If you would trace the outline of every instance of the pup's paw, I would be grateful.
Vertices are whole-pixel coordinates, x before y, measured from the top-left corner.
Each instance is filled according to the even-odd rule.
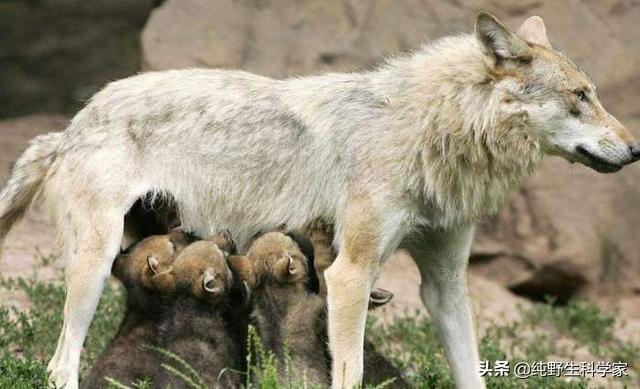
[[[235,241],[233,239],[230,231],[226,229],[219,232],[210,240],[217,244],[220,249],[228,254],[235,254],[237,250]]]
[[[308,224],[307,229],[306,227],[308,237],[312,244],[316,244],[320,243],[327,244],[332,242],[334,237],[334,224],[327,221],[321,218],[317,218]]]

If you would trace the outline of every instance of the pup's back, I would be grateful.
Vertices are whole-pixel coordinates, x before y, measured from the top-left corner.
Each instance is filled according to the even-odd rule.
[[[309,271],[306,259],[299,247],[291,238],[280,232],[267,233],[255,240],[248,251],[246,260],[253,271],[254,287],[254,306],[252,316],[264,345],[280,358],[280,377],[286,377],[285,362],[288,355],[294,385],[302,382],[313,385],[329,386],[330,380],[330,353],[328,349],[326,298],[323,273],[333,262],[335,254],[331,248],[332,234],[329,225],[319,223],[312,228],[309,235],[313,247],[315,272],[320,285],[320,295],[308,292],[305,287]],[[397,389],[409,387],[408,383],[401,377],[401,372],[392,365],[375,347],[371,342],[365,340],[364,385],[377,385],[391,378],[396,378],[389,386]],[[393,296],[388,292],[378,289],[372,295],[373,306],[384,305]]]
[[[378,351],[374,344],[365,337],[364,344],[364,363],[363,386],[376,386],[394,377],[394,381],[384,387],[393,388],[408,388],[409,384],[402,378],[402,372],[397,368],[383,355]],[[326,283],[324,277],[324,273],[335,259],[336,254],[332,247],[333,237],[333,226],[317,219],[314,223],[310,224],[308,232],[309,239],[313,247],[315,272],[318,278],[320,295],[323,299],[323,304],[326,297]],[[371,293],[370,300],[370,309],[385,305],[393,296],[390,292],[377,288]],[[323,320],[318,322],[324,323],[324,331],[326,334],[326,320],[324,320],[326,314],[323,310]]]
[[[176,295],[163,314],[159,325],[158,346],[178,356],[188,363],[199,375],[207,386],[224,387],[237,387],[243,380],[235,371],[243,371],[244,351],[243,329],[247,323],[235,315],[234,307],[243,303],[235,300],[236,292],[232,273],[226,263],[226,254],[215,243],[208,241],[201,241],[192,244],[179,255],[174,264],[174,272],[176,287]],[[163,369],[153,382],[160,387],[180,387],[186,384],[170,372]],[[163,360],[168,364],[175,365],[175,361]],[[225,367],[230,370],[220,375]]]
[[[286,362],[290,362],[293,383],[304,383],[325,386],[329,384],[330,372],[326,349],[327,337],[325,317],[325,304],[323,299],[306,291],[305,284],[308,274],[307,260],[296,243],[288,236],[280,232],[270,232],[255,240],[247,253],[247,259],[253,271],[254,282],[252,318],[264,345],[279,357],[280,377],[286,377]]]

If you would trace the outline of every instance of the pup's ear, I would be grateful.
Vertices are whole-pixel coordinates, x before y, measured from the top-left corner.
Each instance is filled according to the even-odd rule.
[[[239,298],[239,302],[235,305],[234,310],[237,313],[245,312],[249,307],[251,303],[252,293],[251,289],[246,281],[240,281],[238,289],[239,293],[238,300]]]
[[[196,236],[189,233],[185,231],[181,228],[173,228],[169,234],[169,238],[170,242],[174,245],[176,252],[180,251],[190,244],[194,242],[200,240]]]
[[[475,34],[477,39],[481,44],[484,49],[485,53],[492,61],[494,65],[498,65],[502,59],[530,59],[531,55],[528,45],[521,39],[509,31],[492,15],[482,11],[477,17],[475,28]]]
[[[229,230],[222,230],[217,233],[211,240],[213,242],[224,252],[228,254],[235,254],[237,250],[236,245],[233,239]]]
[[[151,255],[146,258],[146,263],[142,271],[141,280],[142,285],[149,289],[152,289],[162,293],[167,293],[172,292],[175,288],[175,276],[172,267],[163,268],[156,257]]]
[[[277,259],[274,269],[276,273],[276,277],[283,282],[295,282],[304,278],[307,269],[302,268],[300,263],[296,263],[290,254],[287,253],[281,257]]]
[[[111,274],[119,280],[124,283],[127,276],[127,267],[131,260],[132,260],[126,252],[121,252],[115,259],[112,265]]]
[[[369,311],[383,306],[387,304],[394,296],[392,292],[379,288],[374,288],[371,292],[369,302]]]
[[[223,293],[223,289],[222,289],[217,281],[215,271],[212,269],[206,269],[203,275],[202,280],[202,287],[205,292],[211,296],[217,297]]]
[[[516,36],[517,36],[527,42],[545,47],[549,49],[552,49],[551,45],[547,37],[547,33],[545,24],[543,20],[540,16],[533,16],[526,19],[516,32]]]
[[[288,275],[293,276],[297,274],[300,270],[295,264],[291,256],[287,254],[285,257],[287,261],[287,271]]]
[[[242,255],[230,255],[227,259],[227,263],[232,272],[237,278],[246,283],[249,288],[252,288],[255,284],[256,281],[251,262],[248,256]]]
[[[156,257],[152,255],[147,257],[147,266],[149,270],[150,271],[154,274],[159,274],[160,272],[159,266],[160,268],[160,266],[158,261]]]

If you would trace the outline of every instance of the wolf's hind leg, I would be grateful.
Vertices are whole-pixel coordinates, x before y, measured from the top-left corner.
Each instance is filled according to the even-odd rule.
[[[473,233],[473,228],[462,228],[455,231],[430,231],[408,248],[420,271],[422,279],[421,296],[436,325],[450,366],[454,374],[457,387],[463,389],[477,389],[485,386],[479,372],[479,358],[471,305],[467,287],[467,266]]]
[[[105,283],[109,277],[112,263],[119,251],[123,233],[124,211],[116,208],[76,211],[70,214],[68,226],[63,227],[69,231],[73,231],[67,252],[72,255],[68,264],[66,277],[67,289],[64,311],[64,323],[58,342],[58,347],[48,366],[52,379],[59,388],[66,384],[65,388],[72,389],[77,388],[81,349]]]

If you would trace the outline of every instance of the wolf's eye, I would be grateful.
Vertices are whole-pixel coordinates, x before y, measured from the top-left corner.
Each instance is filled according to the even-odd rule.
[[[573,93],[577,96],[579,100],[583,102],[587,102],[589,100],[584,90],[575,90]]]

